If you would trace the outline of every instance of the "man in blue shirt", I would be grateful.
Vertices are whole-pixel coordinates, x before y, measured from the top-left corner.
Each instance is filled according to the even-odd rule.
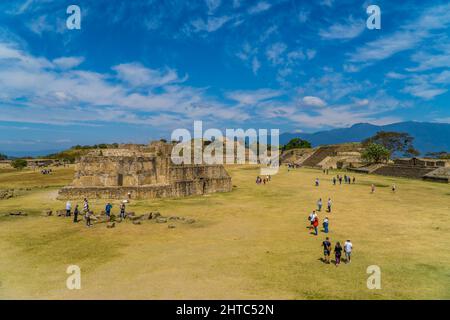
[[[113,206],[109,203],[108,202],[105,208],[105,212],[108,218],[109,220],[110,218],[110,216],[112,207]]]

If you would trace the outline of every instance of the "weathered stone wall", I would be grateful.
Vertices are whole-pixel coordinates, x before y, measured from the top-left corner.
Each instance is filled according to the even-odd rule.
[[[131,198],[136,199],[166,197],[178,197],[216,192],[224,192],[231,191],[232,187],[230,177],[222,165],[176,165],[172,164],[170,156],[172,145],[161,142],[151,143],[148,147],[143,147],[127,149],[103,149],[82,157],[76,166],[75,177],[71,185],[60,190],[59,199],[74,199],[86,197],[90,198],[123,199],[128,198],[128,193],[131,193]]]
[[[88,187],[95,186],[136,186],[164,182],[166,181],[158,181],[155,158],[151,157],[114,156],[103,157],[101,156],[85,156],[76,165],[76,171],[75,178],[72,184],[74,186],[84,186]]]
[[[199,195],[217,192],[227,192],[231,191],[232,187],[230,178],[215,178],[206,180],[200,179],[196,180],[178,181],[171,184],[155,185],[151,185],[131,187],[65,187],[60,190],[58,199],[79,199],[86,198],[113,199],[127,199],[130,192],[130,199],[145,199],[171,197],[183,197],[193,195]]]

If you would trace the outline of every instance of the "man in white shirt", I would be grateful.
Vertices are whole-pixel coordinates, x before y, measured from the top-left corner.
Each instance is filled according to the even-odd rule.
[[[346,263],[350,263],[351,262],[351,258],[352,248],[353,246],[350,240],[346,240],[346,242],[344,244],[344,250],[346,257]]]
[[[66,216],[70,216],[71,214],[71,205],[70,201],[67,201],[66,206]]]

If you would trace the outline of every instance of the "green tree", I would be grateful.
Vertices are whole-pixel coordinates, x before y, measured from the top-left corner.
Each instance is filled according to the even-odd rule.
[[[364,150],[361,156],[363,160],[367,161],[368,162],[375,162],[373,163],[385,162],[389,160],[390,155],[390,151],[382,145],[373,143],[372,143],[368,145],[367,145]]]
[[[22,170],[23,168],[27,167],[27,161],[23,159],[16,159],[12,161],[11,164],[12,167],[18,170]]]
[[[377,134],[361,142],[365,148],[371,144],[376,144],[381,145],[387,149],[392,154],[397,153],[401,153],[405,156],[416,156],[421,153],[415,149],[413,145],[414,137],[410,136],[408,133],[396,132],[379,131]]]
[[[8,158],[8,156],[4,154],[0,153],[0,161],[3,160],[7,160]]]
[[[311,143],[305,140],[303,140],[299,138],[292,138],[287,144],[283,146],[282,150],[284,151],[292,149],[305,148],[311,148]]]

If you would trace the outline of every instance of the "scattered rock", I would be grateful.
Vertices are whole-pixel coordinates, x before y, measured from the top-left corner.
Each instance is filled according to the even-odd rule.
[[[141,225],[141,221],[137,220],[135,220],[131,222],[135,225]]]
[[[173,225],[169,224],[168,227],[170,229],[176,228],[175,227],[175,225]]]
[[[53,212],[52,210],[48,209],[44,211],[44,214],[47,216],[52,216]]]
[[[5,199],[3,200],[9,199],[15,196],[15,190],[13,189],[8,189],[6,190],[0,190],[0,200]]]
[[[159,223],[167,223],[167,218],[159,217],[157,219],[156,217],[156,222]]]
[[[143,219],[143,216],[129,216],[128,218],[132,221],[137,221]]]
[[[128,217],[130,217],[135,216],[135,212],[127,212],[126,215]]]
[[[10,212],[9,215],[12,216],[26,216],[29,214],[20,211],[18,212]]]
[[[159,212],[151,212],[151,216],[152,218],[150,219],[158,219],[156,218],[161,217],[161,214]]]
[[[109,228],[114,228],[115,226],[115,222],[111,222],[107,224],[106,227]]]
[[[185,223],[189,224],[193,224],[195,221],[195,219],[193,219],[189,218],[191,219],[187,219],[186,218]]]
[[[64,216],[66,215],[66,211],[64,210],[58,210],[57,209],[56,214],[58,217]]]

